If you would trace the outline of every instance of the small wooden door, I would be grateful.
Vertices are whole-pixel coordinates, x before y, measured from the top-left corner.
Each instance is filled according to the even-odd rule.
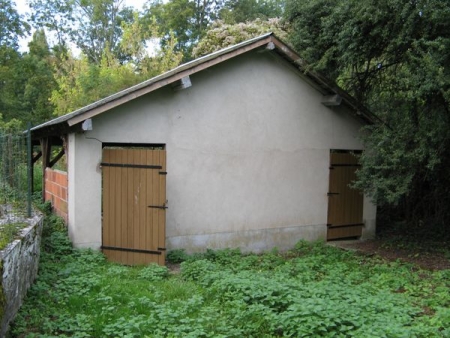
[[[330,172],[329,179],[327,239],[329,240],[354,237],[360,237],[362,233],[363,221],[363,194],[359,191],[348,186],[356,179],[356,170],[359,166],[357,159],[351,152],[332,152],[330,154]]]
[[[165,264],[165,234],[166,192],[166,152],[162,149],[124,148],[104,147],[103,152],[103,160],[101,164],[103,177],[102,213],[103,217],[102,240],[102,249],[108,260],[129,265],[142,265],[152,263]]]

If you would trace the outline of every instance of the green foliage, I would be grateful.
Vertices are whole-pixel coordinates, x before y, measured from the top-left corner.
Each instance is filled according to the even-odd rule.
[[[228,249],[216,250],[208,249],[203,253],[198,253],[193,255],[193,259],[196,260],[204,259],[221,264],[230,264],[236,260],[236,259],[241,257],[241,253],[239,249]]]
[[[138,273],[139,278],[144,279],[150,282],[160,281],[165,279],[167,278],[169,274],[169,270],[164,266],[160,266],[156,264],[151,264],[144,268]]]
[[[218,266],[212,262],[208,260],[204,259],[200,259],[190,262],[185,262],[181,263],[181,269],[184,279],[192,281],[206,280],[205,277],[209,275],[210,272],[216,271],[217,273]]]
[[[177,249],[175,250],[171,250],[167,252],[167,254],[166,258],[167,262],[175,264],[180,263],[181,263],[187,260],[189,256],[186,253],[184,249]]]
[[[27,164],[23,163],[19,163],[15,168],[14,174],[16,178],[17,183],[15,187],[20,194],[19,195],[23,200],[25,202],[28,186],[28,168]],[[34,185],[33,190],[42,197],[42,166],[35,165],[33,172],[33,176],[34,178],[33,183]]]
[[[24,215],[26,208],[27,184],[26,149],[25,144],[25,139],[22,133],[14,130],[17,126],[16,121],[11,121],[7,123],[0,122],[0,128],[6,128],[0,131],[0,195],[1,203],[4,208],[3,211],[10,215]],[[5,131],[12,133],[4,134]]]
[[[258,19],[249,22],[233,24],[227,24],[222,21],[215,21],[205,35],[193,49],[193,56],[196,57],[202,56],[236,44],[261,35],[266,33],[273,32],[280,38],[284,40],[287,36],[288,27],[277,18],[265,20]]]
[[[0,94],[0,113],[2,113],[2,129],[16,129],[22,131],[27,127],[27,123],[31,122],[32,125],[37,125],[52,117],[53,107],[49,100],[52,91],[55,87],[56,83],[53,78],[53,65],[56,60],[55,56],[51,53],[43,30],[38,30],[33,34],[33,38],[29,45],[29,53],[21,54],[13,49],[0,46],[0,79],[2,83]],[[10,125],[4,125],[6,123]]]
[[[29,29],[29,25],[25,22],[23,20],[22,16],[18,14],[13,2],[9,0],[0,0],[0,46],[6,46],[16,48],[17,46],[19,37],[24,37]]]
[[[305,1],[291,0],[287,2],[286,19],[292,23],[291,41],[306,61],[310,62],[315,69],[324,71],[329,76],[334,79],[338,79],[341,84],[359,98],[365,100],[367,94],[375,86],[382,83],[384,74],[398,69],[405,57],[411,50],[415,42],[422,37],[427,39],[429,33],[436,34],[428,24],[435,24],[434,12],[442,9],[442,2],[431,0],[423,0],[412,2],[391,1],[387,0],[379,1],[370,0],[354,1],[309,0]]]
[[[223,5],[223,0],[217,0],[194,1],[190,0],[174,0],[166,1],[155,0],[149,1],[144,9],[144,15],[143,20],[152,21],[156,19],[156,23],[161,37],[161,45],[164,47],[171,38],[171,33],[173,33],[177,41],[175,48],[176,52],[182,52],[185,58],[189,58],[193,47],[198,40],[206,31],[209,24],[217,19],[219,10]]]
[[[73,249],[70,241],[68,238],[66,233],[59,231],[55,231],[50,234],[51,228],[47,228],[44,232],[45,237],[43,239],[42,245],[45,252],[52,256],[58,257],[61,255],[68,255],[72,253]],[[53,228],[53,224],[49,226]]]
[[[24,82],[23,73],[21,69],[21,55],[14,48],[2,45],[0,45],[0,113],[2,116],[2,121],[8,122],[14,118],[19,119],[23,118],[23,111],[22,107],[23,97],[23,84]]]
[[[50,101],[55,105],[55,115],[62,115],[70,112],[113,94],[177,66],[181,60],[181,55],[174,51],[175,40],[171,40],[165,49],[159,50],[153,57],[143,53],[144,48],[140,36],[144,40],[146,29],[151,32],[154,28],[143,25],[125,25],[125,37],[130,39],[122,43],[119,47],[133,54],[134,60],[127,63],[123,63],[111,53],[105,50],[99,63],[95,64],[90,62],[88,57],[82,54],[81,58],[76,58],[69,54],[60,64],[55,76],[58,88],[53,91]]]
[[[2,135],[13,134],[17,134],[22,131],[23,131],[23,125],[22,121],[20,121],[14,118],[8,121],[5,121],[2,114],[0,114],[0,132]]]
[[[34,205],[35,207],[46,216],[51,216],[52,214],[52,208],[51,201],[42,201],[42,192],[37,192],[33,194]]]
[[[21,230],[28,225],[25,223],[7,223],[5,224],[0,226],[0,250],[2,250],[16,238]]]
[[[67,227],[63,219],[53,213],[52,212],[52,207],[50,202],[46,200],[46,202],[42,204],[42,210],[46,216],[45,220],[44,221],[43,236],[46,237],[46,235],[50,235],[54,233],[58,233],[58,234],[62,233],[64,235],[67,231]]]
[[[233,24],[243,22],[253,21],[257,19],[263,20],[267,20],[271,18],[280,18],[283,13],[285,2],[284,0],[267,0],[263,1],[253,0],[230,0],[225,2],[223,7],[219,13],[219,18],[228,24]]]
[[[284,0],[267,0],[263,1],[247,0],[209,0],[205,1],[179,0],[162,1],[158,0],[148,1],[144,10],[143,21],[149,21],[156,20],[157,27],[162,38],[160,42],[162,46],[166,45],[170,38],[170,33],[173,33],[177,41],[175,50],[183,53],[185,61],[197,56],[206,54],[210,52],[211,48],[206,51],[204,47],[201,47],[202,51],[195,51],[199,41],[206,39],[211,39],[209,31],[213,30],[217,31],[224,23],[231,25],[258,20],[257,24],[271,18],[280,17],[283,11],[284,4]],[[224,35],[228,33],[231,39],[243,41],[236,37],[238,28],[233,29],[221,28]],[[229,41],[226,45],[222,43],[215,47],[218,49],[233,44]],[[244,30],[241,25],[239,30]],[[252,25],[249,23],[242,26]],[[240,34],[245,36],[245,32]]]
[[[54,70],[54,66],[57,60],[54,54],[50,50],[44,30],[41,29],[34,32],[32,41],[29,44],[29,53],[23,55],[21,65],[22,69],[21,73],[23,73],[25,78],[24,82],[23,97],[24,100],[22,104],[26,117],[22,118],[33,125],[37,125],[51,119],[54,108],[49,99],[53,90],[57,87],[53,74]]]
[[[74,250],[59,234],[49,236],[50,246],[43,254],[37,281],[31,290],[11,329],[11,337],[32,335],[45,336],[110,337],[292,337],[302,336],[341,337],[353,336],[360,337],[447,337],[450,300],[448,271],[435,272],[423,271],[401,263],[389,263],[329,247],[321,243],[299,242],[293,250],[281,255],[275,251],[261,255],[241,255],[238,250],[208,251],[201,255],[195,255],[182,263],[181,274],[168,276],[166,268],[153,265],[146,267],[129,267],[107,263],[101,253],[88,250]]]
[[[450,219],[448,187],[450,183],[447,169],[450,163],[450,156],[447,150],[450,146],[449,128],[450,76],[448,65],[450,61],[450,24],[447,18],[450,12],[450,2],[431,0],[422,0],[410,2],[382,0],[347,1],[311,0],[305,1],[289,0],[285,16],[292,26],[291,42],[314,69],[323,71],[365,104],[380,118],[380,122],[366,128],[363,137],[367,150],[361,157],[362,168],[358,173],[358,181],[355,186],[364,190],[380,205],[397,205],[395,213],[412,224],[435,223],[447,230]]]
[[[76,1],[54,0],[32,0],[28,2],[33,12],[31,19],[34,24],[39,27],[43,27],[55,33],[60,45],[66,45],[70,42],[74,43],[92,63],[99,64],[105,50],[123,62],[128,60],[129,56],[122,53],[119,46],[123,32],[120,28],[123,23],[131,22],[133,19],[133,13],[131,8],[124,6],[123,2],[118,0],[90,0]]]
[[[21,124],[19,121],[14,119],[8,122],[4,122],[0,113],[0,202],[4,208],[4,212],[7,214],[25,215],[27,207],[28,179],[28,170],[26,162],[26,147],[25,138],[23,132],[20,128]],[[34,185],[35,191],[41,190],[42,180],[42,169],[38,166],[34,172]]]

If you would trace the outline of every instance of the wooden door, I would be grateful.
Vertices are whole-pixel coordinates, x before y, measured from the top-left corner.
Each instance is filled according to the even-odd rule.
[[[362,233],[363,221],[363,194],[358,190],[350,188],[349,185],[356,180],[356,170],[359,166],[357,159],[354,155],[349,152],[330,152],[330,173],[329,178],[327,236],[327,240],[355,237],[360,237]]]
[[[103,176],[102,217],[102,249],[108,260],[129,265],[140,265],[152,263],[165,264],[165,234],[166,192],[166,150],[159,150],[140,148],[123,148],[105,147],[103,151],[102,172]]]

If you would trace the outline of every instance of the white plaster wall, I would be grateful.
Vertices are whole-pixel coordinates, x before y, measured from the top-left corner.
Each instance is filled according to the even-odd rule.
[[[252,52],[191,76],[192,87],[177,93],[166,87],[94,118],[93,131],[70,136],[69,143],[69,222],[71,237],[77,246],[101,246],[101,173],[98,168],[101,158],[101,142],[142,143],[165,143],[167,151],[167,193],[168,203],[166,232],[168,249],[183,247],[190,251],[202,250],[208,247],[240,247],[244,250],[258,251],[276,246],[284,250],[302,239],[326,239],[329,149],[361,149],[362,145],[357,137],[360,123],[340,108],[335,111],[320,104],[322,94],[301,79],[300,75],[273,54]],[[367,204],[364,210],[366,219],[376,218],[372,208]]]
[[[98,249],[101,245],[101,173],[99,165],[102,154],[101,145],[98,141],[81,138],[78,135],[70,134],[68,144],[68,209],[69,213],[68,220],[69,236],[75,246]]]

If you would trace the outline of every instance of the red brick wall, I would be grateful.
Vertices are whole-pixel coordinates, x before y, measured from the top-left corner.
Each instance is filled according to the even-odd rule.
[[[63,218],[67,223],[68,217],[67,188],[68,184],[67,173],[62,171],[46,168],[45,175],[45,201],[51,201],[52,206],[55,213]]]

